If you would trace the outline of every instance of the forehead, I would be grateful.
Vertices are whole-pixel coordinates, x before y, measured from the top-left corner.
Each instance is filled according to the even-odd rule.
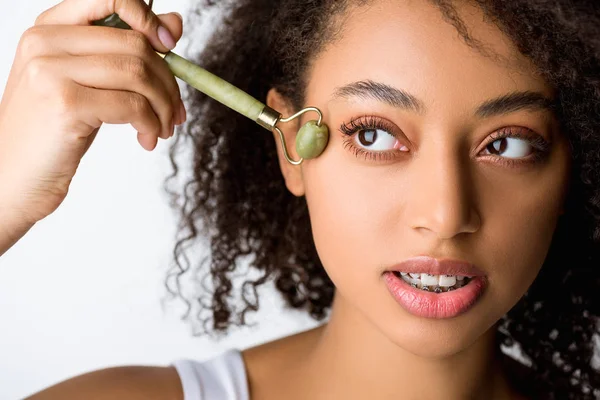
[[[537,74],[533,64],[518,52],[514,44],[494,25],[486,19],[483,13],[478,7],[467,2],[454,2],[458,18],[455,25],[437,6],[426,0],[402,1],[381,0],[369,2],[366,6],[351,8],[339,20],[339,35],[316,57],[308,77],[307,99],[323,99],[332,95],[336,88],[360,80],[371,80],[384,83],[414,93],[428,105],[428,109],[456,104],[458,98],[467,113],[487,99],[515,91],[531,90],[552,96],[552,88]],[[455,105],[453,112],[460,112]]]

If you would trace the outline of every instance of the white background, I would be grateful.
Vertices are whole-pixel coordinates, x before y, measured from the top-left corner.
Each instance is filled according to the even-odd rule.
[[[163,282],[170,265],[177,221],[163,190],[163,179],[171,172],[167,153],[169,141],[159,141],[156,151],[146,152],[137,143],[135,130],[128,125],[102,127],[94,144],[83,159],[66,200],[56,212],[42,221],[0,259],[0,400],[19,399],[64,379],[95,369],[118,365],[165,365],[177,358],[207,359],[231,347],[244,348],[317,325],[304,314],[283,309],[280,297],[269,290],[261,301],[261,310],[252,320],[260,323],[257,327],[234,331],[226,340],[218,341],[192,336],[192,326],[179,318],[184,310],[180,302],[162,302],[166,296]],[[0,34],[2,46],[0,57],[0,91],[4,88],[20,36],[42,11],[56,4],[59,0],[0,0]],[[188,16],[188,0],[157,0],[154,9],[158,12],[176,11]],[[209,29],[193,36],[192,47],[203,42]],[[184,56],[185,40],[174,50]]]
[[[83,159],[66,200],[56,212],[42,221],[0,259],[0,400],[19,399],[64,379],[95,369],[118,365],[165,365],[177,358],[207,359],[231,347],[243,348],[315,326],[304,314],[283,309],[281,299],[270,290],[261,303],[262,309],[253,320],[260,323],[257,327],[234,332],[226,340],[218,341],[193,336],[191,324],[180,319],[184,309],[176,302],[161,302],[167,295],[162,283],[170,265],[177,221],[162,187],[164,178],[171,172],[167,152],[169,141],[160,141],[155,151],[147,152],[137,143],[136,133],[130,125],[110,125],[102,128],[94,144]],[[0,33],[2,48],[0,59],[0,84],[3,91],[20,36],[34,21],[38,14],[56,4],[58,0],[1,0]],[[158,12],[178,11],[185,17],[188,13],[188,0],[157,0],[154,9]],[[174,50],[182,54],[183,42]],[[203,41],[202,36],[194,36],[194,41]]]

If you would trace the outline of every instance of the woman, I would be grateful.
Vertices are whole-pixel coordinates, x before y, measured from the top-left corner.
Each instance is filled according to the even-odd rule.
[[[259,307],[257,288],[272,278],[289,305],[328,321],[317,328],[240,352],[235,349],[204,364],[180,360],[167,367],[125,367],[95,372],[64,382],[35,395],[31,399],[107,398],[399,399],[434,399],[595,398],[600,381],[591,363],[598,314],[598,241],[600,237],[600,123],[599,104],[600,8],[594,2],[502,1],[272,1],[248,0],[237,2],[198,59],[200,64],[288,116],[306,104],[320,108],[331,133],[324,154],[295,167],[284,160],[279,139],[197,92],[187,93],[189,119],[174,141],[172,157],[188,137],[195,151],[192,180],[186,187],[182,213],[184,234],[175,251],[178,268],[172,273],[178,283],[194,270],[182,261],[182,246],[202,233],[210,237],[211,253],[206,272],[214,287],[192,299],[207,332],[223,333]],[[4,96],[1,132],[1,185],[20,195],[3,200],[4,250],[61,203],[78,163],[102,122],[130,122],[140,132],[139,141],[149,151],[184,118],[173,79],[152,51],[172,48],[182,29],[175,15],[155,17],[139,2],[67,1],[41,15],[34,30],[26,33]],[[68,25],[87,23],[116,12],[139,33]],[[59,35],[95,35],[94,46],[61,49]],[[50,98],[39,120],[22,122],[26,106],[39,98]],[[241,256],[247,256],[258,277],[232,283]],[[516,345],[525,358],[524,365],[505,356],[502,345]],[[312,116],[306,114],[298,124],[281,125],[288,143],[292,143],[299,126]],[[102,54],[73,57],[42,52]],[[47,45],[49,31],[55,32],[54,47]],[[44,121],[44,136],[35,127]],[[89,102],[79,108],[75,99]]]

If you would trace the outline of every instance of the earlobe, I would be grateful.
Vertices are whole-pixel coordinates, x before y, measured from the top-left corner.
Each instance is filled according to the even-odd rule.
[[[289,191],[296,196],[303,196],[305,192],[304,183],[302,173],[302,169],[300,165],[292,165],[286,161],[282,148],[282,144],[278,134],[273,131],[273,137],[275,141],[278,155],[279,165]],[[266,105],[286,116],[291,115],[295,112],[288,99],[281,95],[276,89],[272,88],[268,92],[266,100]],[[299,120],[293,123],[289,123],[278,125],[282,132],[288,145],[287,149],[290,157],[294,159],[299,158],[294,145],[296,139],[296,135],[299,128]]]

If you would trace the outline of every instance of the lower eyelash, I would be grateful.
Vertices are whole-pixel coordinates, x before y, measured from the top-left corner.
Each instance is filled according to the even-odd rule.
[[[504,157],[498,156],[494,156],[494,160],[493,162],[501,165],[505,167],[516,167],[536,164],[541,161],[545,158],[545,154],[542,153],[535,149],[534,152],[529,158],[521,159],[512,159]]]
[[[393,159],[394,155],[389,151],[384,152],[382,151],[377,152],[369,151],[360,148],[353,143],[353,137],[343,138],[344,142],[343,147],[349,150],[357,157],[361,157],[366,160],[377,161],[387,161]]]

